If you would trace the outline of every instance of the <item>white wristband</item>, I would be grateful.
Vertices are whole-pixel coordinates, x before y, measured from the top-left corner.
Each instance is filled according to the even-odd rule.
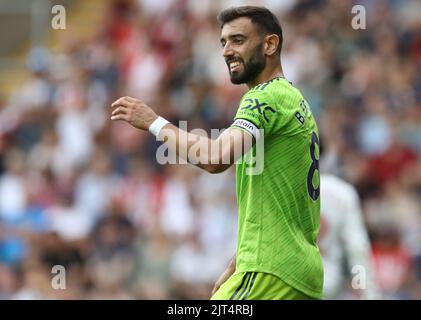
[[[155,136],[158,136],[159,133],[164,126],[170,122],[168,121],[162,117],[159,116],[150,126],[149,128],[149,132]]]

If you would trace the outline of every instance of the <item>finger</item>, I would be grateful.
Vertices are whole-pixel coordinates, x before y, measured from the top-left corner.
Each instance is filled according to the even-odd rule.
[[[111,115],[111,120],[123,120],[128,122],[129,120],[129,116],[125,114],[120,114],[112,116]]]
[[[123,98],[119,103],[118,106],[123,106],[128,108],[133,106],[134,104],[131,102]]]
[[[129,102],[133,103],[137,101],[137,99],[127,96],[125,96],[124,99]]]
[[[121,105],[128,106],[132,104],[132,101],[127,99],[129,97],[122,97],[118,99],[114,102],[113,102],[111,106],[113,107],[117,107]]]
[[[120,98],[118,99],[111,104],[112,107],[116,107],[116,106],[120,105],[120,103],[122,99],[123,98]]]
[[[128,109],[125,107],[119,106],[121,107],[118,107],[113,111],[111,115],[113,116],[119,114],[128,114]]]

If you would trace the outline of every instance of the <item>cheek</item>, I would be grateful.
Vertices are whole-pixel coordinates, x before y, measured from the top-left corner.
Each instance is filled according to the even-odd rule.
[[[250,61],[251,57],[252,59],[253,53],[249,50],[251,49],[245,48],[243,50],[239,51],[239,54],[241,58],[245,63],[249,61]]]
[[[247,62],[251,60],[256,60],[256,58],[260,58],[264,56],[263,54],[263,50],[262,45],[257,44],[251,44],[243,47],[241,51],[241,56],[244,61]]]

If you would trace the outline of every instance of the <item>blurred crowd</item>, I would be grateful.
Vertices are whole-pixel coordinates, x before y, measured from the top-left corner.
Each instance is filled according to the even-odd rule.
[[[186,119],[188,128],[221,129],[230,125],[245,87],[231,85],[219,42],[220,28],[215,18],[220,10],[246,1],[140,0],[113,0],[92,38],[82,41],[75,35],[63,37],[59,49],[34,48],[28,53],[27,66],[31,77],[10,96],[0,98],[0,299],[208,299],[213,285],[235,252],[237,211],[234,168],[220,175],[211,175],[189,165],[158,165],[155,155],[159,143],[150,134],[131,128],[127,123],[109,122],[111,102],[124,94],[140,98],[173,123]],[[421,4],[418,0],[357,1],[366,8],[367,29],[355,30],[351,26],[353,1],[315,0],[260,0],[246,3],[268,6],[280,19],[284,33],[282,62],[286,78],[301,90],[309,102],[318,121],[324,150],[324,167],[357,186],[371,242],[375,275],[384,296],[389,299],[421,299],[421,17]],[[63,265],[66,271],[66,290],[54,290],[51,285],[54,265]]]

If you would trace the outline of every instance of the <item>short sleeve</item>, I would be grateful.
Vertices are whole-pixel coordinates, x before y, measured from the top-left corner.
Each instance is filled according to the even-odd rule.
[[[257,90],[247,92],[241,100],[240,104],[234,119],[232,126],[240,128],[248,132],[258,139],[262,131],[266,137],[270,132],[278,115],[275,106],[271,103],[270,96],[263,91]]]

